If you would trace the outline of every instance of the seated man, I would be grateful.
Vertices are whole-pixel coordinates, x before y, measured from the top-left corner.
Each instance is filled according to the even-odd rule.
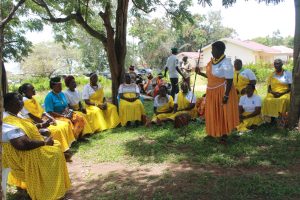
[[[11,174],[9,179],[9,183],[27,190],[27,191],[32,200],[52,200],[62,198],[70,187],[70,181],[65,159],[60,147],[60,143],[57,141],[53,141],[51,137],[44,139],[39,132],[36,126],[29,120],[21,118],[18,114],[23,107],[23,103],[22,96],[16,93],[7,93],[4,98],[4,105],[5,111],[3,120],[4,124],[2,129],[3,133],[2,139],[3,143],[3,153],[2,157],[3,167],[11,169]]]
[[[283,69],[283,67],[282,69],[283,63],[281,59],[276,59],[274,62],[275,72],[272,73],[268,80],[268,93],[264,100],[263,99],[262,110],[262,115],[271,117],[272,121],[271,122],[275,122],[275,118],[279,117],[279,113],[284,113],[288,112],[288,110],[290,102],[290,95],[292,80],[292,73]]]
[[[153,118],[152,117],[152,122],[158,124],[159,126],[162,122],[171,120],[168,117],[172,116],[174,104],[172,96],[168,95],[167,93],[167,89],[165,85],[161,85],[159,91],[159,95],[156,96],[154,100],[154,112],[155,114]]]
[[[120,121],[122,126],[129,125],[131,121],[135,121],[136,125],[139,125],[145,112],[144,107],[140,99],[139,100],[140,95],[140,91],[138,86],[134,83],[131,83],[131,79],[129,74],[125,72],[125,83],[121,84],[119,88],[119,98],[120,96],[119,111]]]
[[[254,94],[255,88],[255,86],[251,84],[248,84],[246,88],[246,95],[244,95],[240,98],[239,105],[240,122],[242,122],[237,126],[237,130],[241,132],[245,132],[255,128],[262,123],[261,112],[261,98],[257,95]]]
[[[196,102],[196,98],[194,94],[189,90],[187,82],[183,81],[181,85],[181,91],[177,94],[175,95],[174,108],[174,114],[170,117],[169,118],[174,120],[176,116],[180,115],[181,114],[189,114],[192,119],[195,119],[197,116],[197,111],[195,106]]]
[[[237,58],[234,62],[234,66],[235,70],[234,73],[234,77],[233,82],[236,89],[239,98],[245,94],[245,90],[247,85],[249,84],[256,85],[256,77],[252,70],[250,69],[244,69],[243,67],[242,60],[238,59]],[[257,93],[256,90],[255,93]]]

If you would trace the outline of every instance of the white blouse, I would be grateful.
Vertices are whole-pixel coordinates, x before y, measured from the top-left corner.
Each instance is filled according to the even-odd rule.
[[[233,79],[234,73],[233,65],[231,64],[231,60],[227,58],[224,58],[222,61],[217,64],[213,64],[212,67],[212,74],[217,77],[222,78],[229,79]]]
[[[154,107],[158,108],[163,106],[169,102],[171,96],[170,95],[166,95],[166,97],[162,98],[164,97],[160,97],[160,95],[157,95],[154,99]]]
[[[289,71],[284,70],[283,75],[279,76],[275,74],[274,75],[273,77],[275,78],[280,82],[284,84],[292,84],[292,73]]]
[[[89,99],[92,94],[94,94],[97,90],[102,88],[101,84],[98,84],[98,86],[93,87],[89,84],[86,84],[83,89],[82,94],[82,99],[87,100],[85,99]]]
[[[69,90],[65,90],[63,93],[65,94],[68,104],[72,105],[70,106],[74,105],[77,105],[81,100],[81,96],[79,91],[75,89],[75,91],[74,92],[68,89]]]
[[[256,77],[253,71],[249,69],[246,69],[241,72],[239,73],[238,71],[239,75],[240,75],[248,79],[249,80],[256,80]]]
[[[247,95],[243,95],[240,99],[239,104],[239,106],[242,106],[245,112],[249,112],[251,113],[255,111],[255,107],[261,107],[261,98],[257,95],[253,94],[252,97],[249,98]]]
[[[118,93],[120,94],[125,93],[135,93],[140,94],[140,91],[138,85],[134,83],[128,84],[124,84],[126,83],[122,84],[119,87]]]

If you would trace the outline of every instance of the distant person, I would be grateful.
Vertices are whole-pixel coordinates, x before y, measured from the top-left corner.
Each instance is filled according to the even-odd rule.
[[[153,96],[154,92],[154,88],[156,85],[155,81],[156,81],[155,77],[154,79],[151,73],[150,72],[147,76],[147,81],[144,85],[143,88],[145,92],[148,96]]]
[[[261,99],[258,95],[254,94],[255,88],[255,86],[249,83],[246,87],[246,95],[244,95],[240,98],[239,105],[240,123],[237,127],[238,132],[246,132],[251,130],[255,128],[261,124],[263,122],[261,116],[261,103],[262,105]]]
[[[243,65],[242,60],[238,59],[237,58],[234,62],[234,69],[235,67],[233,82],[237,92],[238,96],[240,97],[246,93],[246,91],[245,91],[248,84],[256,85],[256,77],[252,70],[243,68]],[[255,93],[257,93],[256,90]]]
[[[132,64],[129,68],[129,72],[128,72],[130,76],[131,80],[131,83],[136,83],[137,75],[135,71],[135,68]]]
[[[208,136],[220,138],[220,142],[223,144],[226,143],[226,138],[239,124],[238,99],[237,93],[235,88],[233,84],[233,80],[234,72],[230,59],[226,58],[225,53],[224,55],[226,46],[223,41],[218,41],[212,44],[212,55],[213,57],[206,67],[206,74],[202,73],[197,65],[196,69],[196,73],[202,76],[207,78],[207,85],[205,107],[205,113],[206,131]]]
[[[274,66],[275,70],[270,76],[268,79],[268,93],[267,95],[263,101],[262,110],[262,115],[271,117],[272,121],[270,122],[274,123],[276,118],[281,114],[285,114],[288,111],[290,103],[290,95],[292,80],[292,73],[288,71],[283,69],[283,62],[281,59],[278,59],[274,60]]]
[[[166,77],[166,74],[168,70],[169,72],[169,76],[172,87],[171,94],[172,97],[174,98],[177,93],[179,92],[178,79],[178,74],[180,74],[181,75],[183,79],[185,79],[184,75],[182,73],[179,68],[179,62],[176,56],[178,52],[178,49],[176,48],[172,48],[171,51],[172,51],[172,55],[169,56],[167,60],[167,62],[165,66],[165,72],[164,76]]]
[[[186,56],[185,55],[182,59],[182,65],[180,69],[181,69],[185,78],[185,82],[187,82],[189,89],[190,90],[191,90],[190,83],[190,78],[192,69],[191,65],[188,61],[188,57]]]

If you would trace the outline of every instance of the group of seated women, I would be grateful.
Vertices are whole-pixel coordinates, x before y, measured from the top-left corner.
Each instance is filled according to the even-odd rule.
[[[260,97],[255,89],[256,79],[255,74],[249,69],[243,69],[241,60],[237,59],[234,63],[235,70],[234,79],[234,84],[237,89],[237,92],[239,96],[239,107],[240,119],[241,123],[237,128],[238,131],[243,132],[248,131],[254,128],[263,123],[262,117],[271,117],[271,123],[275,123],[277,118],[281,115],[286,113],[288,110],[290,102],[290,92],[292,81],[292,76],[291,72],[283,69],[283,61],[279,59],[274,60],[274,71],[269,77],[267,81],[268,92],[266,97],[262,101]]]

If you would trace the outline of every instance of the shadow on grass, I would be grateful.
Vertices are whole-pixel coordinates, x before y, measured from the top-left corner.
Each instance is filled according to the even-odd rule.
[[[82,182],[76,185],[75,191],[71,191],[70,196],[71,199],[87,199],[91,200],[120,199],[170,199],[174,200],[179,199],[185,200],[192,199],[218,199],[222,200],[235,199],[270,199],[274,200],[279,199],[297,199],[300,195],[300,175],[291,174],[281,175],[273,173],[260,174],[255,172],[250,174],[237,173],[233,174],[228,174],[225,170],[217,172],[212,172],[208,170],[199,168],[195,169],[189,165],[189,170],[176,170],[171,167],[166,169],[160,174],[155,174],[151,173],[147,170],[125,170],[112,172],[106,175],[101,175],[87,182]]]
[[[185,161],[195,162],[199,164],[211,164],[229,167],[236,166],[252,167],[256,166],[271,167],[277,167],[281,168],[289,166],[296,163],[300,163],[300,133],[290,132],[283,130],[279,130],[273,127],[264,125],[252,133],[247,134],[240,137],[234,134],[228,138],[227,146],[219,144],[218,140],[213,138],[207,138],[205,134],[202,126],[195,122],[182,129],[173,129],[170,124],[160,131],[155,130],[156,128],[149,132],[145,131],[141,133],[139,138],[126,142],[126,148],[127,154],[138,160],[141,164],[145,164],[154,162],[159,163],[166,161],[178,162]],[[183,137],[186,133],[187,137]]]

